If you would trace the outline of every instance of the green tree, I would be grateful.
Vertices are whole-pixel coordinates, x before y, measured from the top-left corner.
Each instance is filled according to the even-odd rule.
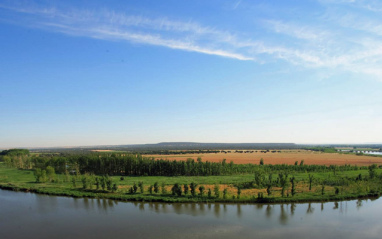
[[[153,187],[154,189],[153,185],[150,185],[149,188],[149,193],[152,194],[153,194]]]
[[[140,191],[143,195],[144,192],[144,186],[142,181],[139,181],[138,184]]]
[[[205,188],[202,184],[199,188],[199,189],[200,194],[198,194],[202,197],[203,197]]]
[[[192,194],[193,198],[196,194],[196,189],[198,185],[196,183],[192,182],[190,185],[191,196]]]
[[[106,182],[107,190],[110,191],[112,190],[112,179],[107,176],[106,177]]]
[[[133,188],[132,186],[133,190],[134,195],[137,191],[138,189],[138,187],[134,181]]]
[[[34,172],[34,175],[36,179],[36,182],[41,183],[46,181],[46,171],[44,170],[39,169],[41,168],[36,168]]]
[[[83,185],[83,189],[87,189],[88,187],[88,182],[87,175],[83,175],[81,179]]]
[[[264,161],[262,157],[260,160],[260,164],[259,162],[260,165],[264,165]]]
[[[228,190],[225,188],[223,191],[223,199],[226,199],[227,197]]]
[[[116,183],[114,183],[112,187],[112,192],[116,192],[118,189],[118,187]]]
[[[279,181],[281,188],[281,192],[283,198],[285,195],[285,189],[287,188],[288,182],[288,173],[284,171],[284,172],[279,173]]]
[[[257,184],[258,188],[262,188],[263,184],[265,180],[265,178],[264,171],[261,169],[260,169],[256,171],[255,174],[255,183]]]
[[[215,184],[214,189],[214,193],[216,198],[219,198],[220,197],[220,193],[219,186],[218,184]]]
[[[272,192],[272,184],[268,183],[267,188],[267,192],[268,196],[271,196]]]
[[[258,198],[261,199],[265,196],[264,195],[263,192],[258,192]]]
[[[309,190],[310,192],[312,188],[313,178],[314,180],[314,175],[309,174],[308,176],[309,178]]]
[[[162,191],[162,194],[166,194],[167,192],[165,185],[164,181],[163,183],[162,181],[162,189],[161,187]]]
[[[268,179],[268,181],[266,185],[267,189],[267,192],[268,196],[271,196],[272,192],[273,178],[273,174],[269,174]]]
[[[70,175],[67,169],[65,169],[65,180],[63,181],[68,182],[69,182]]]
[[[155,193],[159,193],[159,186],[158,182],[155,182],[154,185],[154,191]]]
[[[189,188],[188,184],[184,184],[183,187],[185,196],[186,194],[187,196],[189,189]]]
[[[106,178],[105,177],[101,177],[100,180],[100,182],[102,190],[105,190],[106,188]]]
[[[99,190],[100,185],[100,181],[99,177],[96,177],[95,180],[96,190]]]
[[[369,176],[370,179],[374,179],[376,175],[377,164],[376,166],[376,164],[372,164],[374,165],[370,165],[368,168]]]
[[[208,198],[211,198],[212,196],[212,191],[209,187],[208,192]]]
[[[240,199],[241,192],[241,188],[239,186],[237,189],[237,199]]]
[[[177,183],[175,183],[171,189],[172,193],[172,195],[174,195],[181,196],[182,192],[182,190],[181,186]]]
[[[76,187],[76,178],[74,177],[72,177],[72,184],[75,189]]]
[[[293,177],[290,178],[291,186],[292,184],[291,188],[291,191],[292,197],[296,194],[295,179],[294,175]]]

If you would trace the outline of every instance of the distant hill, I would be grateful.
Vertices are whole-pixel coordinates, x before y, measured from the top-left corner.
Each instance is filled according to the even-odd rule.
[[[90,146],[82,147],[48,148],[39,148],[31,149],[31,151],[46,152],[58,152],[79,151],[102,150],[134,151],[136,152],[145,151],[172,150],[214,150],[237,149],[296,149],[300,147],[293,143],[208,143],[186,142],[163,142],[156,144],[146,144],[124,145],[106,145]]]
[[[186,142],[163,142],[156,144],[150,144],[138,145],[127,147],[130,148],[134,148],[138,149],[140,148],[153,149],[176,150],[182,150],[215,149],[294,149],[299,147],[293,143],[208,143]],[[120,146],[123,147],[125,146]]]
[[[281,143],[211,143],[189,142],[163,142],[155,144],[143,144],[121,145],[98,145],[94,146],[72,147],[41,148],[37,148],[29,149],[33,152],[88,152],[92,150],[114,150],[119,151],[142,152],[152,151],[171,150],[220,150],[239,149],[248,150],[252,149],[256,150],[263,149],[303,149],[310,148],[318,146],[325,147],[359,147],[378,148],[382,148],[382,144],[356,144],[352,145],[346,144],[309,144]]]

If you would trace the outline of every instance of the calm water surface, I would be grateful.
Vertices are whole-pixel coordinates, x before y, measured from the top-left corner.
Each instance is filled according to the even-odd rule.
[[[152,203],[130,203],[99,199],[78,199],[40,195],[28,193],[0,190],[0,238],[95,238],[281,238],[382,238],[382,200],[360,200],[340,202],[292,204],[250,205],[218,204],[174,204]]]

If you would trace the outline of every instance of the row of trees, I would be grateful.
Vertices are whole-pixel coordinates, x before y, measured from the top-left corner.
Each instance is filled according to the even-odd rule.
[[[200,187],[197,183],[193,182],[189,184],[183,184],[175,183],[171,188],[171,194],[174,196],[182,196],[203,197],[207,195],[208,198],[219,198],[221,195],[219,185],[216,184],[212,191],[210,188],[206,189],[204,185],[200,185]],[[158,182],[153,183],[155,184],[149,186],[148,189],[149,194],[154,195],[160,193],[163,195],[168,193],[166,187],[165,183],[162,183],[161,188]],[[134,183],[133,187],[130,187],[128,191],[130,194],[143,193],[145,192],[143,182],[139,181],[138,184]],[[225,188],[222,193],[224,199],[226,199],[229,191]],[[238,188],[237,193],[237,197],[240,198],[241,190],[242,189]]]
[[[293,171],[282,171],[276,174],[276,178],[274,181],[272,173],[267,174],[264,170],[260,169],[255,172],[253,181],[236,185],[239,188],[266,188],[268,196],[272,196],[272,188],[277,187],[281,188],[281,196],[284,197],[286,192],[290,186],[290,192],[293,197],[296,193],[296,186],[298,182],[295,176],[289,176]],[[309,187],[310,192],[313,184],[317,184],[321,185],[321,193],[324,194],[325,186],[331,186],[335,187],[336,194],[340,193],[339,192],[339,186],[348,186],[357,182],[377,180],[382,180],[382,174],[377,174],[376,169],[379,167],[375,164],[368,166],[368,177],[364,176],[360,174],[355,177],[330,177],[330,175],[326,178],[316,179],[313,174],[308,174],[308,178],[306,182]]]
[[[264,160],[260,160],[260,165],[254,164],[234,164],[233,162],[227,163],[225,159],[220,162],[203,162],[201,158],[196,159],[198,160],[189,159],[185,161],[179,161],[163,159],[157,160],[153,158],[142,157],[141,155],[123,154],[95,154],[45,155],[34,156],[24,155],[6,156],[5,163],[9,166],[25,169],[38,168],[44,170],[49,166],[53,167],[57,173],[64,173],[67,171],[72,174],[77,173],[89,173],[99,175],[147,176],[202,176],[243,174],[254,173],[261,169],[266,173],[286,171],[307,172],[347,171],[359,169],[361,167],[346,165],[342,166],[306,165],[301,160],[300,164],[292,165],[281,164],[277,165],[264,164]]]

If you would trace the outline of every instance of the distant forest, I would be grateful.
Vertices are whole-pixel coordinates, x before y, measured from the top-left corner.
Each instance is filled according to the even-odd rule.
[[[185,161],[179,161],[164,159],[157,160],[153,158],[144,157],[140,154],[114,153],[84,153],[80,154],[64,153],[59,153],[29,154],[28,150],[8,151],[0,157],[0,161],[11,167],[22,169],[35,169],[46,170],[50,168],[59,173],[68,174],[83,174],[87,173],[99,175],[142,176],[210,176],[229,175],[255,173],[260,169],[265,172],[280,171],[323,172],[335,170],[341,171],[356,170],[362,167],[348,165],[342,166],[305,165],[302,160],[300,164],[290,165],[264,165],[261,159],[258,164],[234,164],[231,160],[228,164],[224,158],[221,162],[214,162],[202,161],[201,157],[196,160],[192,159],[188,159]]]
[[[30,149],[31,152],[62,153],[75,153],[88,152],[94,150],[109,150],[143,154],[167,154],[164,152],[168,152],[176,150],[186,150],[190,153],[214,153],[218,151],[237,150],[270,150],[293,149],[304,149],[317,150],[325,152],[333,152],[335,147],[350,147],[355,149],[360,148],[372,148],[378,150],[382,149],[382,144],[363,144],[353,145],[343,144],[321,145],[307,145],[291,143],[205,143],[183,142],[164,142],[166,143],[150,144],[124,145],[105,145],[95,146],[63,148],[38,148]]]

